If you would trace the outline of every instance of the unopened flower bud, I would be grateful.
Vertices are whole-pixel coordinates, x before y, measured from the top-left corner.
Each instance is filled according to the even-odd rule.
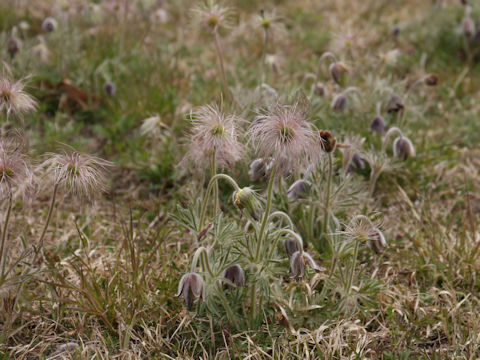
[[[203,299],[204,295],[204,288],[205,284],[203,278],[199,274],[193,273],[186,273],[181,279],[178,287],[177,297],[182,295],[185,300],[187,304],[188,309],[191,310],[194,300],[198,298]]]
[[[108,82],[104,85],[104,89],[108,96],[112,97],[113,96],[116,94],[117,89],[114,83],[110,82]]]
[[[314,89],[315,93],[319,96],[325,96],[326,94],[326,89],[323,83],[319,82],[317,82]]]
[[[396,138],[393,144],[393,148],[394,156],[399,158],[405,161],[407,158],[411,157],[415,157],[416,155],[415,149],[411,141],[407,137],[401,136],[397,138]]]
[[[387,245],[385,238],[383,234],[378,228],[374,228],[369,236],[367,243],[367,246],[373,251],[377,254],[381,254]]]
[[[42,29],[46,31],[51,32],[55,31],[57,29],[58,25],[57,21],[53,18],[52,17],[48,17],[43,21],[42,25]]]
[[[333,151],[335,149],[336,141],[336,140],[329,131],[320,131],[320,135],[322,143],[322,147],[324,151],[328,153]]]
[[[382,135],[386,133],[387,129],[387,127],[385,121],[382,116],[376,116],[373,120],[370,126],[370,132],[372,133],[376,133]]]
[[[248,172],[250,180],[250,181],[255,182],[260,180],[266,177],[267,173],[267,166],[265,160],[266,159],[260,158],[256,159],[250,164],[250,168]]]
[[[404,105],[401,99],[398,95],[394,94],[391,98],[387,105],[387,112],[390,113],[396,113],[403,110],[404,109]]]
[[[237,264],[235,264],[226,269],[223,275],[225,279],[227,279],[230,283],[227,283],[227,288],[231,291],[234,287],[231,283],[236,287],[244,287],[245,285],[245,278],[243,269]]]
[[[293,239],[286,239],[284,243],[285,250],[288,256],[292,256],[294,253],[298,252],[299,248],[298,249],[298,244],[297,240]]]
[[[400,34],[401,30],[399,26],[395,26],[392,31],[392,35],[395,37],[398,37]]]
[[[425,79],[424,81],[427,86],[436,86],[438,83],[439,78],[438,77],[436,74],[429,74]]]
[[[469,38],[473,36],[475,32],[475,25],[472,19],[468,16],[464,18],[462,24],[462,29],[463,35],[467,38]]]
[[[233,193],[233,201],[240,211],[246,210],[247,214],[252,218],[257,221],[259,220],[260,216],[261,209],[262,209],[260,201],[257,196],[254,190],[249,187],[245,187]]]
[[[364,160],[360,155],[359,153],[354,153],[352,157],[351,163],[349,164],[348,169],[349,172],[353,172],[358,170],[362,170],[365,169],[366,165],[366,164]]]
[[[305,269],[306,265],[310,266],[313,270],[317,271],[321,271],[324,269],[317,265],[313,258],[308,253],[304,252],[296,251],[292,256],[290,264],[290,270],[292,277],[298,280],[303,278],[305,275]]]
[[[336,83],[342,86],[346,83],[349,70],[348,69],[344,63],[340,62],[335,62],[330,65],[329,70],[332,77]]]
[[[332,110],[336,112],[342,112],[346,109],[347,105],[347,99],[345,95],[341,93],[339,94],[337,94],[333,99],[331,105]]]
[[[312,184],[308,181],[300,179],[296,181],[291,185],[287,191],[287,198],[290,199],[302,199],[306,198],[307,195],[310,190]]]
[[[7,49],[9,54],[12,59],[18,52],[20,48],[21,44],[21,42],[17,37],[13,36],[8,40]]]

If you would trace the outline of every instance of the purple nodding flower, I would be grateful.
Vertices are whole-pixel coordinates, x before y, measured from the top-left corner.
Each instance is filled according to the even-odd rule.
[[[376,116],[373,120],[370,126],[370,132],[372,133],[376,133],[380,135],[386,134],[387,128],[384,118],[381,116]]]
[[[223,277],[229,281],[230,282],[226,285],[229,290],[231,290],[235,287],[244,287],[245,285],[245,278],[243,269],[237,264],[236,264],[227,268],[224,273]]]
[[[407,160],[407,158],[416,156],[416,152],[412,142],[408,138],[404,136],[400,136],[395,139],[393,144],[393,148],[394,156],[401,159],[402,160]]]
[[[374,228],[370,234],[367,242],[367,246],[373,251],[377,254],[381,254],[387,245],[385,238],[383,234],[378,228]]]
[[[177,294],[175,296],[183,295],[184,300],[186,301],[188,310],[192,310],[194,300],[199,298],[203,300],[204,296],[204,288],[205,284],[203,278],[199,274],[191,272],[184,275],[183,276],[180,281]]]

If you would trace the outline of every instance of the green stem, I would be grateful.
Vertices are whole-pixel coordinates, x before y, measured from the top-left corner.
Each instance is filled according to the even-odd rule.
[[[224,179],[228,181],[236,191],[239,191],[240,189],[238,185],[233,178],[225,174],[217,174],[211,178],[207,187],[207,190],[203,200],[200,218],[199,227],[199,231],[203,230],[203,227],[206,215],[206,211],[207,205],[212,188],[219,178],[220,179]]]
[[[263,39],[262,61],[262,73],[260,87],[264,82],[265,84],[267,69],[266,63],[266,59],[268,40],[268,30],[264,28]]]
[[[270,222],[276,217],[280,218],[285,220],[291,228],[292,229],[294,229],[294,225],[289,215],[284,212],[280,211],[276,211],[272,213],[271,213],[268,219],[268,222]]]
[[[217,181],[214,186],[214,215],[218,214],[219,210],[219,189]],[[213,178],[216,174],[216,151],[215,148],[212,155],[211,164],[211,178]]]
[[[329,220],[330,210],[330,199],[331,185],[333,174],[333,163],[332,154],[330,151],[328,154],[328,173],[327,186],[325,202],[324,216],[323,223],[323,235],[326,240],[327,237],[327,233]]]
[[[323,298],[325,295],[327,289],[327,285],[330,281],[332,277],[335,270],[336,265],[337,261],[337,256],[335,255],[334,254],[332,260],[331,265],[329,271],[329,275],[320,294],[320,299],[324,299]]]
[[[267,196],[266,208],[264,213],[260,230],[258,237],[257,247],[256,251],[255,260],[258,261],[259,259],[261,248],[262,243],[270,214],[273,197],[273,186],[275,178],[276,170],[277,165],[274,165],[271,172],[269,181],[268,185]]]
[[[369,190],[368,189],[369,198],[371,198],[372,197],[375,190],[376,183],[380,174],[372,169],[372,172],[370,177]]]
[[[230,98],[230,95],[224,66],[224,62],[223,53],[221,47],[220,40],[217,28],[215,28],[213,32],[214,34],[215,44],[219,61],[220,64],[221,74],[223,82],[224,90],[228,98]]]
[[[6,215],[5,219],[2,233],[1,237],[0,254],[0,261],[2,264],[2,276],[3,274],[3,268],[4,263],[6,260],[3,255],[5,242],[6,240],[9,221],[12,207],[12,194],[10,191],[8,198],[7,212]]]
[[[309,241],[313,243],[314,233],[314,226],[315,210],[316,210],[312,203],[311,205],[310,203],[309,216],[308,237]]]
[[[39,240],[38,243],[39,244],[34,257],[34,263],[37,258],[38,254],[43,246],[44,239],[52,216],[55,204],[57,192],[59,184],[57,182],[54,186],[53,193],[46,221]]]
[[[346,296],[349,297],[350,294],[353,281],[358,253],[359,246],[359,242],[358,240],[354,240],[356,241],[354,250],[354,254],[352,267],[348,283],[347,288]]]

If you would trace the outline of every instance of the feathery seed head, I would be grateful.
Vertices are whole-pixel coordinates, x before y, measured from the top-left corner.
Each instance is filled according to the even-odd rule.
[[[315,137],[310,124],[307,120],[304,108],[300,108],[298,102],[293,105],[283,105],[277,104],[274,108],[272,112],[258,115],[251,125],[248,131],[250,138],[257,150],[263,157],[268,158],[272,157],[276,163],[279,171],[284,174],[291,170],[294,165],[304,165],[310,156],[314,154],[316,147]]]
[[[197,17],[196,18],[199,23],[210,32],[216,32],[220,28],[224,27],[228,27],[229,18],[230,12],[230,8],[222,7],[211,0],[202,6],[196,8],[194,11]]]
[[[24,141],[21,137],[17,136],[16,137],[6,138],[0,138],[0,199],[11,195],[13,190],[16,189],[20,190],[21,194],[25,196],[28,190],[33,186],[34,178],[30,159],[26,153],[26,145]]]
[[[242,146],[237,139],[237,123],[241,120],[233,115],[226,115],[221,112],[217,105],[206,105],[198,108],[191,114],[193,126],[190,135],[190,148],[182,162],[188,161],[196,165],[204,165],[210,162],[212,154],[215,154],[216,166],[222,168],[229,167],[240,158],[243,152]]]
[[[36,106],[36,102],[29,94],[24,91],[25,85],[23,80],[14,81],[4,72],[0,78],[0,111],[6,111],[7,117],[12,113],[16,115],[21,115],[30,111],[34,110]]]
[[[49,153],[49,158],[41,165],[46,169],[47,173],[52,175],[55,186],[63,185],[68,193],[91,200],[99,193],[107,191],[106,178],[106,174],[109,168],[113,166],[113,163],[90,155],[73,151],[66,151],[62,153]]]

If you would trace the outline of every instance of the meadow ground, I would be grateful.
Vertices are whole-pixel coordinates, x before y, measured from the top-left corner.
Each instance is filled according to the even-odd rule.
[[[0,86],[0,266],[0,359],[476,359],[480,357],[480,235],[480,181],[480,5],[477,1],[357,0],[314,1],[233,0],[213,2],[137,0],[1,0],[0,5],[0,58],[3,62]]]

